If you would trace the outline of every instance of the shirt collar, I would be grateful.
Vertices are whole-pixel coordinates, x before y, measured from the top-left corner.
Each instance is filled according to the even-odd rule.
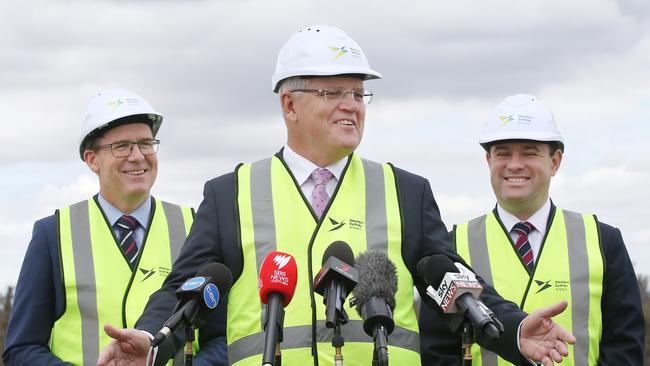
[[[143,203],[131,213],[129,215],[135,218],[146,231],[148,224],[152,206],[151,196],[149,196]],[[126,213],[123,213],[112,205],[99,193],[97,197],[97,200],[110,224],[114,226],[118,219]]]
[[[543,206],[528,219],[527,221],[533,225],[537,231],[539,231],[543,235],[545,234],[549,215],[550,214],[551,204],[550,198],[547,199]],[[511,232],[515,224],[521,221],[521,220],[512,214],[507,211],[501,206],[497,202],[497,212],[500,219],[506,229]]]
[[[309,179],[312,172],[319,167],[315,164],[294,151],[287,145],[285,144],[282,155],[284,161],[298,183],[301,186]],[[332,173],[334,178],[338,181],[340,178],[347,163],[347,157],[346,157],[324,168],[328,169]]]

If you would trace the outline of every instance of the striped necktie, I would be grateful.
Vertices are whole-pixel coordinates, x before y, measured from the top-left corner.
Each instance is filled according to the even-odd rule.
[[[136,244],[134,232],[139,223],[134,217],[127,215],[122,215],[117,221],[115,225],[118,229],[118,241],[124,255],[132,269],[134,266],[135,260],[139,251],[138,247]]]
[[[531,245],[529,241],[528,236],[534,228],[532,224],[528,222],[520,222],[515,224],[512,231],[518,234],[517,240],[515,244],[515,248],[519,256],[530,272],[532,272],[534,265],[534,258]]]

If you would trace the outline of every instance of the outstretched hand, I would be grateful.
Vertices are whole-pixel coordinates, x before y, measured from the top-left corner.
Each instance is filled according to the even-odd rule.
[[[134,329],[119,329],[107,324],[103,326],[106,333],[114,340],[101,351],[97,362],[97,366],[145,366],[146,360],[150,344],[150,340],[147,334],[141,331]]]
[[[564,301],[546,308],[539,309],[526,317],[522,322],[520,332],[520,348],[523,355],[528,358],[538,362],[542,362],[544,366],[549,366],[554,365],[554,362],[560,363],[564,356],[568,356],[568,350],[567,343],[572,344],[576,343],[575,337],[559,325],[554,323],[551,318],[563,312],[568,304]]]

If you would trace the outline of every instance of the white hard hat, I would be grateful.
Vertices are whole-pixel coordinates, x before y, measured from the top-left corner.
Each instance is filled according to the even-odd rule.
[[[517,94],[508,97],[497,106],[487,120],[484,130],[479,139],[479,143],[486,149],[492,142],[504,140],[529,140],[545,142],[559,142],[563,150],[563,138],[556,124],[554,116],[551,110],[543,103],[533,96],[525,94]]]
[[[362,75],[364,80],[381,78],[381,74],[371,69],[364,53],[357,43],[340,29],[332,26],[322,25],[305,27],[292,36],[282,48],[278,56],[275,72],[272,78],[272,87],[274,92],[278,91],[280,82],[287,78],[295,76],[328,76],[348,74],[357,74]]]
[[[84,145],[88,136],[96,132],[121,125],[127,123],[139,122],[148,123],[152,130],[154,138],[157,133],[163,120],[163,116],[154,110],[148,102],[136,94],[126,90],[118,88],[102,92],[93,97],[87,107],[84,118],[79,137],[79,150],[82,161],[83,159]],[[123,117],[142,116],[140,120],[125,119]]]

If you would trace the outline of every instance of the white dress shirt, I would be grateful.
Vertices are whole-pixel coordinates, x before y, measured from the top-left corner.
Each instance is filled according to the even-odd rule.
[[[531,224],[535,227],[528,236],[529,242],[530,243],[535,261],[537,261],[537,259],[542,242],[546,232],[547,223],[551,207],[551,203],[550,198],[547,198],[545,204],[527,220]],[[501,221],[508,232],[513,241],[515,243],[519,235],[512,232],[514,225],[521,221],[523,221],[507,211],[497,203],[497,212]],[[517,338],[517,345],[520,352],[521,352],[520,339],[520,335]],[[535,362],[527,358],[531,365],[538,365]],[[521,322],[518,327],[518,336],[521,332]]]
[[[530,243],[535,261],[536,261],[541,247],[542,241],[546,233],[547,224],[551,206],[550,198],[547,199],[543,206],[528,219],[527,221],[535,227],[528,236],[529,243]],[[514,225],[523,221],[507,211],[497,203],[497,211],[500,219],[515,244],[519,235],[512,231]]]
[[[311,178],[311,174],[315,169],[322,168],[328,169],[333,175],[332,179],[329,180],[325,188],[327,193],[331,198],[340,179],[347,162],[347,157],[344,158],[333,164],[326,167],[320,167],[292,150],[288,145],[285,145],[283,151],[283,158],[289,170],[293,175],[300,186],[300,188],[307,201],[310,202],[312,193],[315,187],[315,183]]]

